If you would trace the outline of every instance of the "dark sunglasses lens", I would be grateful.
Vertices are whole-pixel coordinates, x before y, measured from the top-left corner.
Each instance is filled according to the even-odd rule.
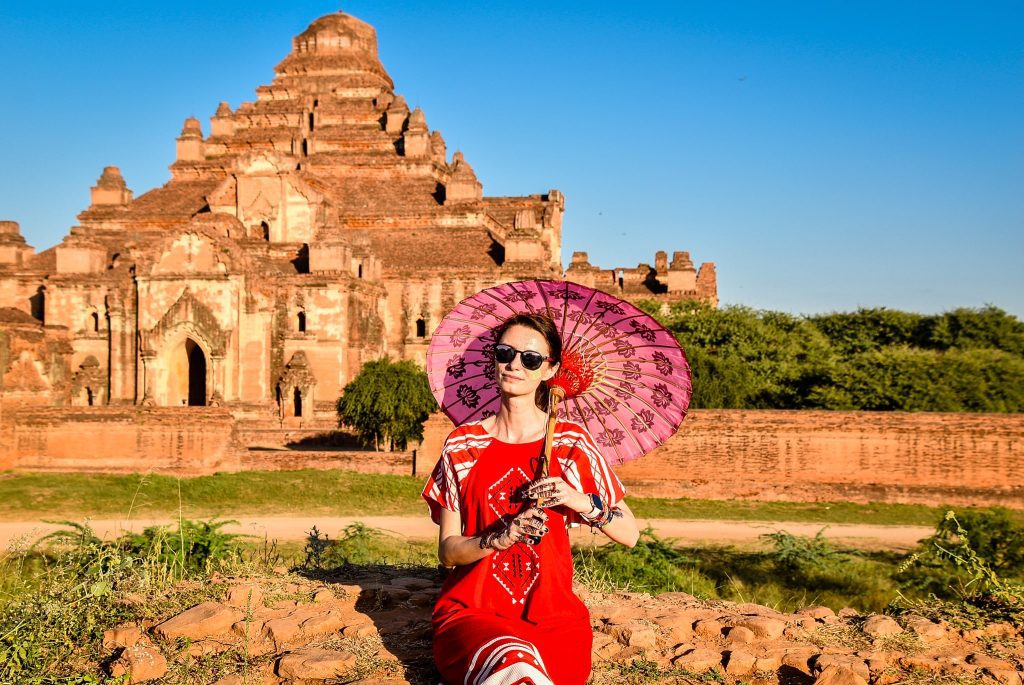
[[[529,351],[523,351],[521,354],[521,360],[524,368],[528,370],[535,370],[539,369],[545,359],[540,353]]]
[[[503,344],[499,344],[494,346],[495,360],[501,363],[510,363],[515,358],[516,352],[512,347]]]

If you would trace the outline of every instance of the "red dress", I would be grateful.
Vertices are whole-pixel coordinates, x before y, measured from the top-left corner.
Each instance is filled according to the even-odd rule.
[[[446,683],[533,684],[581,685],[589,678],[592,634],[587,609],[572,591],[573,568],[566,523],[579,521],[575,513],[560,507],[547,509],[549,532],[534,546],[523,541],[472,564],[456,567],[444,584],[433,613],[435,662]],[[478,535],[501,518],[510,518],[529,505],[518,496],[522,486],[538,478],[543,441],[513,445],[494,439],[478,423],[461,426],[451,433],[423,493],[435,522],[439,522],[441,506],[460,514],[464,536]],[[608,466],[585,429],[570,422],[558,422],[554,435],[550,475],[561,476],[579,491],[598,493],[609,506],[623,498],[623,486]]]

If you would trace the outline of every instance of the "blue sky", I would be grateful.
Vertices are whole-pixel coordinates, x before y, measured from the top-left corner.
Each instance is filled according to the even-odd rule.
[[[376,26],[382,59],[400,92],[473,165],[488,195],[530,194],[558,188],[567,195],[562,261],[585,249],[593,263],[606,267],[652,263],[655,250],[689,250],[695,262],[717,262],[721,301],[806,314],[875,305],[926,312],[991,303],[1024,317],[1024,3],[862,2],[429,3],[348,1],[342,9]],[[209,133],[209,119],[222,99],[236,107],[271,79],[293,36],[338,4],[317,1],[133,3],[31,3],[8,0],[0,5],[0,219],[16,220],[37,250],[56,244],[74,223],[104,165],[117,164],[136,195],[166,182],[182,120],[195,114]]]

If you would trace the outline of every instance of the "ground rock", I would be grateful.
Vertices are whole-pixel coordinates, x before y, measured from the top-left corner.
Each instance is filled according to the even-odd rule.
[[[762,616],[743,616],[733,621],[734,627],[741,627],[749,629],[758,638],[770,640],[781,638],[787,625],[785,621],[779,619]]]
[[[669,633],[670,641],[677,642],[682,642],[690,640],[693,636],[693,619],[687,615],[674,614],[654,616],[651,620],[653,623]]]
[[[378,630],[374,624],[370,622],[362,622],[348,625],[342,629],[342,635],[346,637],[358,637],[356,638],[369,637],[378,634]]]
[[[707,649],[693,649],[686,653],[673,659],[672,662],[675,667],[680,668],[696,673],[703,673],[719,666],[722,661],[722,656],[720,652]]]
[[[721,638],[725,626],[719,620],[708,618],[696,622],[693,627],[694,632],[699,636],[711,639]]]
[[[651,627],[633,625],[623,630],[622,638],[626,645],[632,647],[653,648],[657,642],[656,632]]]
[[[842,666],[833,665],[823,670],[814,681],[815,685],[868,685],[868,681],[850,669]]]
[[[930,643],[945,641],[947,638],[947,630],[942,626],[927,619],[917,619],[908,624],[909,629],[917,635],[923,642]]]
[[[870,679],[870,671],[864,660],[850,655],[842,654],[822,654],[815,659],[814,666],[815,670],[823,672],[834,666],[840,667],[844,669],[852,671],[865,680]]]
[[[227,605],[245,610],[246,609],[253,609],[262,605],[263,597],[263,592],[259,585],[253,584],[244,584],[234,586],[229,589],[225,602]]]
[[[243,617],[241,612],[216,602],[207,601],[191,608],[161,623],[154,628],[154,632],[164,639],[170,641],[180,638],[186,638],[196,640],[218,635],[229,631],[232,625]]]
[[[726,637],[728,642],[742,644],[748,644],[752,642],[756,639],[755,633],[750,628],[743,626],[736,626],[728,629]]]
[[[919,670],[934,673],[940,673],[944,668],[944,662],[937,656],[925,654],[915,654],[904,656],[899,658],[898,662],[901,667],[907,670]]]
[[[279,659],[276,666],[276,674],[282,678],[297,680],[331,679],[341,677],[351,670],[356,664],[356,656],[350,652],[321,649],[303,649],[286,654]]]
[[[1015,628],[1011,624],[1003,622],[998,623],[994,623],[987,626],[982,630],[985,637],[1007,638],[1011,638],[1015,636],[1017,632]]]
[[[312,603],[317,604],[334,603],[337,599],[334,593],[328,588],[320,588],[314,592],[311,599]]]
[[[816,619],[823,620],[827,618],[831,618],[837,616],[831,608],[822,606],[813,606],[800,609],[796,612],[798,615],[807,616]]]
[[[967,663],[971,664],[980,668],[987,668],[1001,670],[1014,670],[1014,665],[1010,662],[1006,660],[997,658],[981,653],[974,652],[968,655],[966,659]]]
[[[725,669],[727,674],[731,675],[740,676],[748,675],[754,671],[757,658],[749,652],[741,650],[733,650],[728,652]]]
[[[390,585],[403,587],[411,591],[421,590],[436,587],[436,582],[418,577],[401,577],[390,580]]]
[[[778,670],[782,664],[782,654],[770,652],[769,653],[757,656],[755,659],[754,670],[761,672],[774,672]]]
[[[810,663],[818,654],[817,649],[805,648],[798,648],[796,649],[786,649],[783,654],[781,660],[783,665],[797,670],[807,675],[811,675],[812,671]]]
[[[302,625],[308,620],[322,615],[322,611],[314,608],[304,608],[292,612],[284,616],[266,621],[264,625],[264,634],[275,642],[278,647],[288,644],[293,644],[302,638]]]
[[[396,586],[387,586],[382,588],[378,591],[391,602],[403,602],[409,599],[412,593],[410,590],[404,587]]]
[[[616,639],[602,632],[594,633],[592,648],[592,658],[594,662],[599,662],[608,660],[622,648]]]
[[[168,667],[166,659],[157,648],[149,645],[135,644],[124,649],[123,653],[111,664],[110,673],[116,678],[128,674],[130,684],[142,683],[160,678],[167,673]]]
[[[347,619],[340,611],[326,611],[310,617],[304,620],[300,625],[302,632],[312,635],[317,635],[335,632],[340,630],[346,625]]]
[[[116,627],[105,631],[103,636],[102,645],[104,649],[113,649],[119,647],[129,647],[135,644],[141,640],[143,636],[143,632],[140,626],[133,625],[125,625]]]
[[[862,627],[863,632],[868,635],[874,637],[880,637],[899,634],[904,632],[902,627],[893,619],[887,616],[879,615],[873,615],[866,620]]]
[[[996,669],[984,668],[983,672],[1001,685],[1021,685],[1022,681],[1021,674],[1014,670],[1004,669]]]

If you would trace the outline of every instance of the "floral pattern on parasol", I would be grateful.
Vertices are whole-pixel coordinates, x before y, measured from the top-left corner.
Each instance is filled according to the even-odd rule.
[[[446,316],[432,336],[427,355],[427,367],[430,386],[441,407],[457,425],[495,415],[500,401],[493,360],[494,329],[508,318],[519,313],[544,313],[555,322],[563,341],[562,367],[551,383],[566,389],[566,397],[558,406],[558,416],[584,425],[600,446],[609,464],[620,464],[643,455],[664,442],[677,430],[686,414],[692,393],[689,364],[675,337],[640,309],[611,295],[572,282],[533,280],[498,285],[484,290],[462,301]]]

